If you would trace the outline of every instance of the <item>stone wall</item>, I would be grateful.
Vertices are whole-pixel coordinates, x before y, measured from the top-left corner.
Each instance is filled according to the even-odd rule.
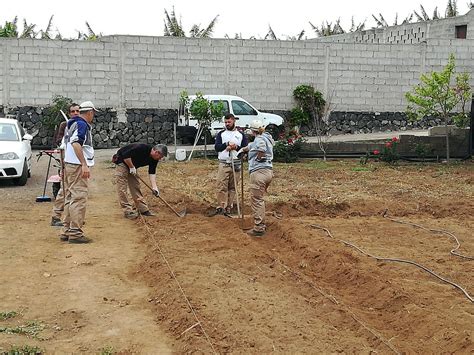
[[[114,109],[108,108],[101,108],[100,112],[96,113],[93,124],[93,139],[95,148],[106,148],[119,147],[131,143],[137,142],[153,144],[161,143],[164,144],[169,144],[174,142],[173,129],[173,122],[175,121],[176,111],[171,110],[153,109],[128,109],[126,122],[118,122],[117,113]],[[32,147],[36,149],[53,147],[53,141],[54,130],[49,129],[42,124],[43,113],[45,109],[41,107],[24,106],[12,108],[8,110],[7,114],[17,118],[29,134],[34,133],[35,135],[32,142]]]

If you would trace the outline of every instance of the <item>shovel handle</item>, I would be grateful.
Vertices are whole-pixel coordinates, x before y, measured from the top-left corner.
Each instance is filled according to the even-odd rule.
[[[183,217],[183,215],[179,213],[166,201],[159,195],[157,197],[169,208],[179,217]],[[151,186],[149,186],[138,174],[134,176],[136,176],[149,190],[153,192],[153,190]]]

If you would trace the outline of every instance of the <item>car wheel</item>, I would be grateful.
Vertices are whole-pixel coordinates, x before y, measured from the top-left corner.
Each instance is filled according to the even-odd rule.
[[[272,137],[275,141],[278,140],[280,135],[283,130],[283,126],[277,126],[273,124],[269,124],[265,129],[268,133],[270,133]]]
[[[28,169],[26,161],[25,160],[23,167],[22,174],[19,178],[15,178],[14,181],[15,184],[19,186],[23,186],[27,183],[28,175]]]

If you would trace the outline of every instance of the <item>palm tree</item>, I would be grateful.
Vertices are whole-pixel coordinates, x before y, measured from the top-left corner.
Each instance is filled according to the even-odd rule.
[[[49,20],[48,24],[45,30],[42,30],[40,31],[41,35],[41,39],[51,39],[51,34],[50,34],[52,26],[52,22],[54,15],[52,15]]]
[[[352,17],[351,20],[351,29],[350,27],[349,32],[355,32],[362,31],[366,28],[365,27],[366,20],[365,20],[357,25],[356,25],[354,21],[354,17]]]
[[[446,7],[445,17],[454,17],[458,15],[457,4],[457,0],[448,0],[447,9]]]
[[[95,41],[99,39],[102,35],[102,33],[96,34],[92,29],[92,28],[88,22],[87,21],[85,22],[87,29],[87,33],[84,33],[80,31],[76,31],[78,32],[78,39],[81,40]]]
[[[266,34],[264,38],[266,41],[266,39],[275,40],[279,40],[279,39],[274,32],[271,26],[269,24],[269,30],[267,34]]]
[[[23,30],[21,34],[20,33],[19,38],[36,38],[37,34],[34,30],[36,26],[36,24],[28,24],[25,18],[23,21]]]
[[[164,33],[165,36],[182,37],[186,37],[186,35],[181,22],[182,21],[177,18],[174,7],[174,5],[170,15],[165,8]],[[190,37],[199,38],[209,38],[211,37],[219,15],[217,15],[209,24],[206,28],[201,29],[199,25],[193,25],[190,31]]]
[[[174,5],[171,13],[171,17],[168,13],[166,9],[164,10],[165,14],[165,24],[164,35],[166,36],[181,37],[185,37],[185,33],[182,27],[181,22],[176,17]]]
[[[216,16],[209,24],[206,28],[207,29],[200,29],[200,25],[193,25],[190,31],[190,37],[197,38],[208,38],[212,37],[212,34],[219,15],[216,15]]]
[[[311,28],[315,31],[318,36],[318,37],[322,37],[340,34],[346,33],[340,24],[340,19],[338,19],[333,26],[331,22],[322,23],[320,27],[314,25],[310,22],[309,21]]]

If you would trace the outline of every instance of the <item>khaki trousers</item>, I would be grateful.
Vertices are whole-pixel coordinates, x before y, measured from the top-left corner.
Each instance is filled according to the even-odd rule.
[[[122,208],[125,215],[134,211],[134,207],[130,202],[127,193],[127,188],[129,189],[133,200],[138,211],[142,213],[148,211],[149,209],[144,198],[140,189],[140,183],[137,177],[129,173],[129,168],[125,164],[121,163],[121,164],[116,165],[115,172],[115,178],[116,186],[120,205]]]
[[[86,206],[88,195],[88,179],[82,178],[82,169],[81,165],[78,165],[66,163],[64,171],[65,175],[65,185],[66,183],[63,223],[64,225],[62,234],[69,237],[69,239],[76,239],[83,236],[83,232],[82,228],[84,223],[86,211]]]
[[[234,183],[234,176],[231,164],[219,163],[217,178],[217,197],[218,207],[227,208],[227,207],[232,208],[234,203],[236,192],[236,187]],[[239,173],[235,172],[237,186],[239,184],[240,178]]]
[[[52,217],[55,218],[61,219],[62,214],[64,210],[65,199],[64,192],[63,184],[62,184],[60,189],[59,190],[55,200],[54,200],[52,212]]]
[[[249,186],[251,198],[251,205],[254,217],[254,231],[264,232],[266,228],[265,223],[265,207],[264,196],[267,191],[267,189],[271,182],[273,177],[273,171],[270,169],[260,169],[250,173],[250,186]]]

